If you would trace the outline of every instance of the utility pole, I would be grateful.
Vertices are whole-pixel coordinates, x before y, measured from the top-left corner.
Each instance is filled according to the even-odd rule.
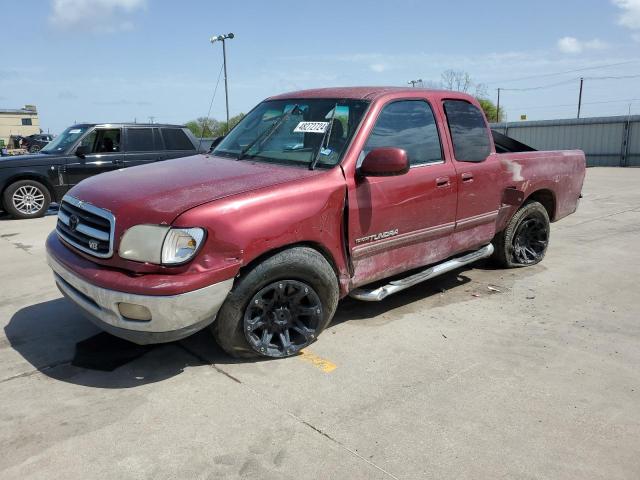
[[[577,116],[578,120],[580,118],[581,106],[582,101],[583,85],[584,78],[582,77],[581,76],[580,81],[579,95],[578,104]]]
[[[500,116],[500,94],[501,88],[498,88],[497,91],[497,95],[496,114],[496,122],[499,122]]]
[[[221,41],[223,50],[223,64],[224,74],[225,90],[226,112],[226,134],[229,130],[229,109],[228,86],[227,68],[226,61],[226,47],[225,40],[234,38],[234,33],[222,34],[224,35],[215,36],[210,38],[210,42],[213,44],[217,41]]]
[[[413,88],[415,88],[417,84],[422,84],[423,82],[423,80],[422,79],[418,79],[416,80],[412,80],[407,83],[411,85],[412,85]]]

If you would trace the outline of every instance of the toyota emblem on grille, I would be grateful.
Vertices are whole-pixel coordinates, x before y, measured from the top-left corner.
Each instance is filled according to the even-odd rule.
[[[71,215],[69,218],[69,227],[71,231],[75,231],[79,223],[79,218],[75,215]]]
[[[91,239],[88,244],[91,250],[97,250],[99,245],[97,240]]]

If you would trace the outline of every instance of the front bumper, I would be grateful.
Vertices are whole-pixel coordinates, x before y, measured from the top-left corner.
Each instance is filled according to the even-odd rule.
[[[177,295],[165,296],[139,295],[102,288],[94,285],[79,277],[64,266],[48,252],[47,260],[54,273],[56,284],[63,294],[81,308],[91,321],[104,330],[114,335],[139,344],[147,344],[168,342],[185,338],[213,322],[217,313],[233,285],[233,278],[215,284],[207,287]],[[146,307],[151,314],[151,320],[145,321],[127,319],[121,315],[118,307],[119,303],[128,303]]]

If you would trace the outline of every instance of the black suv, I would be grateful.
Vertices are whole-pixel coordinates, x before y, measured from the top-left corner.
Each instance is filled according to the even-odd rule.
[[[2,208],[14,218],[33,218],[43,216],[52,202],[58,202],[69,189],[85,178],[112,170],[164,160],[194,155],[199,152],[198,141],[186,127],[174,125],[150,124],[79,124],[68,128],[36,154],[0,158],[0,191],[2,195]]]
[[[30,153],[37,153],[49,143],[53,140],[53,135],[49,134],[33,134],[23,138],[23,142],[22,147],[27,149]]]

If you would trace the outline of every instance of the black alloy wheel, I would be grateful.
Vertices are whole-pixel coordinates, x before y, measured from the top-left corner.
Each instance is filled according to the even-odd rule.
[[[549,236],[549,228],[548,221],[538,212],[534,212],[522,219],[516,229],[512,242],[512,253],[514,262],[523,265],[538,263],[544,255],[548,246]]]
[[[323,318],[323,308],[321,300],[313,288],[305,283],[295,280],[281,280],[272,283],[263,288],[254,295],[247,306],[244,316],[244,330],[245,336],[251,348],[258,354],[271,357],[284,357],[294,354],[314,341]]]

